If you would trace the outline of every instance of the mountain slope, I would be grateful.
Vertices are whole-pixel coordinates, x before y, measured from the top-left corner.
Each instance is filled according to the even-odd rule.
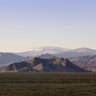
[[[96,55],[94,56],[87,56],[75,57],[71,58],[70,61],[79,66],[88,70],[90,70],[96,72]]]
[[[88,71],[84,69],[77,66],[72,63],[67,59],[59,58],[47,59],[43,59],[35,57],[36,58],[33,58],[27,61],[23,62],[10,64],[6,66],[2,66],[0,69],[0,71],[6,72],[5,71],[20,72],[22,71],[25,72],[23,71],[27,72],[31,72],[29,71],[34,72],[86,72]]]
[[[58,57],[63,58],[76,57],[83,56],[92,55],[90,56],[95,55],[96,55],[96,50],[87,48],[80,48],[72,50],[65,52],[64,52],[57,54],[53,54]]]
[[[51,54],[57,54],[63,52],[70,50],[69,49],[58,47],[42,47],[38,48],[31,49],[33,50],[31,51],[30,51],[18,53],[16,54],[18,55],[26,57],[28,56],[32,57],[31,56],[35,57],[43,54],[48,54],[46,53]]]
[[[47,54],[43,54],[37,57],[44,59],[49,59],[56,58],[56,56],[46,53]]]
[[[9,64],[15,62],[25,61],[26,59],[26,58],[16,55],[12,53],[0,53],[0,65]]]
[[[88,48],[83,48],[73,49],[69,49],[57,47],[42,47],[38,48],[35,48],[31,50],[33,51],[21,52],[22,53],[17,53],[17,55],[27,57],[27,56],[32,57],[30,56],[35,57],[36,57],[43,54],[50,54],[60,58],[65,58],[74,57],[83,56],[92,55],[96,55],[96,50]]]

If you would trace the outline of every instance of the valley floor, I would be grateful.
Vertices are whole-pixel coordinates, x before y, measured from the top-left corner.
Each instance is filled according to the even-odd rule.
[[[96,94],[96,73],[0,73],[0,96],[95,96]]]

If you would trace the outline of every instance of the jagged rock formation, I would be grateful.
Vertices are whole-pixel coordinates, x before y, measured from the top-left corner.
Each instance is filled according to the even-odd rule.
[[[2,66],[0,69],[0,71],[5,72],[5,71],[20,72],[86,72],[88,71],[84,69],[77,66],[72,63],[67,59],[61,58],[46,59],[42,59],[40,58],[37,57],[33,58],[27,61],[23,62],[10,64],[6,66]]]

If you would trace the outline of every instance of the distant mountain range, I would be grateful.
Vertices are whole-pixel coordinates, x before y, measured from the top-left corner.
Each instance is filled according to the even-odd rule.
[[[19,56],[15,54],[11,53],[0,53],[0,65],[10,64],[16,62],[18,62],[25,61],[27,58]]]
[[[48,53],[49,54],[58,54],[64,52],[69,51],[69,49],[58,47],[39,47],[41,48],[36,48],[32,49],[32,51],[23,52],[17,53],[17,55],[24,56],[24,57],[31,56],[35,57],[40,55]]]
[[[32,49],[32,51],[25,52],[17,53],[17,55],[25,57],[30,56],[28,57],[34,56],[32,57],[36,57],[43,54],[49,54],[53,55],[57,57],[64,58],[74,57],[83,56],[92,55],[90,56],[95,55],[96,55],[96,50],[88,48],[84,48],[72,49],[63,48],[57,47],[39,47],[41,48]]]
[[[45,68],[42,64],[43,64],[41,61],[45,60],[47,64],[45,64],[49,66],[48,64],[49,64],[49,60],[52,64],[53,62],[52,60],[54,57],[57,61],[58,60],[60,59],[61,60],[60,58],[65,58],[64,61],[64,63],[67,59],[71,60],[69,62],[71,61],[73,65],[78,66],[83,69],[88,70],[95,72],[96,72],[96,50],[88,48],[83,48],[73,49],[75,50],[70,49],[55,47],[40,47],[42,48],[38,48],[28,52],[14,53],[0,53],[0,70],[2,70],[2,69],[6,71],[7,70],[8,72],[8,68],[10,69],[9,65],[10,66],[12,67],[12,71],[13,69],[12,65],[13,66],[14,64],[14,69],[16,66],[16,68],[18,67],[22,72],[23,67],[24,67],[24,68],[24,71],[26,67],[27,69],[29,68],[29,70],[32,66],[32,68],[31,72],[35,68],[41,68],[40,66],[43,66]],[[36,62],[38,62],[38,60],[40,60],[41,63],[36,64],[39,66],[34,66],[33,65],[30,67],[27,66],[29,63],[30,66],[29,61],[32,60],[33,60],[31,63],[34,64],[32,63],[34,60],[32,58],[33,58],[35,57],[40,58],[37,60],[36,58]],[[50,68],[48,67],[51,71],[51,69],[50,69],[54,64],[52,66],[50,65]],[[61,64],[61,65],[63,64],[59,63],[57,64]],[[25,66],[26,64],[26,66],[25,68],[24,65]],[[18,71],[17,68],[16,71]],[[53,70],[57,71],[55,69]],[[64,67],[63,65],[62,68]],[[57,59],[55,58],[57,58],[59,59]],[[55,68],[55,66],[53,67]],[[39,71],[38,69],[37,71]],[[59,66],[58,67],[59,69]],[[62,72],[62,69],[61,70]]]
[[[91,55],[89,56],[96,55],[96,50],[88,48],[79,48],[77,49],[71,50],[57,54],[53,54],[56,56],[62,58],[60,57],[66,58],[75,57],[84,56]]]
[[[67,59],[59,58],[47,59],[43,59],[36,57],[34,58],[33,58],[27,61],[17,63],[13,63],[5,66],[2,66],[0,69],[1,72],[88,72],[88,71],[75,65],[72,63]]]
[[[86,56],[76,57],[70,58],[70,61],[76,65],[81,67],[87,70],[89,70],[95,72],[96,72],[96,55],[92,56]]]

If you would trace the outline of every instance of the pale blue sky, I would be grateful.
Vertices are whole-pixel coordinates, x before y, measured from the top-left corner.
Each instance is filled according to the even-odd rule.
[[[32,50],[30,49],[34,47],[45,46],[55,46],[69,48],[88,47],[95,49],[96,49],[96,4],[96,0],[0,0],[0,51],[10,51],[14,52],[19,51],[23,51]]]

